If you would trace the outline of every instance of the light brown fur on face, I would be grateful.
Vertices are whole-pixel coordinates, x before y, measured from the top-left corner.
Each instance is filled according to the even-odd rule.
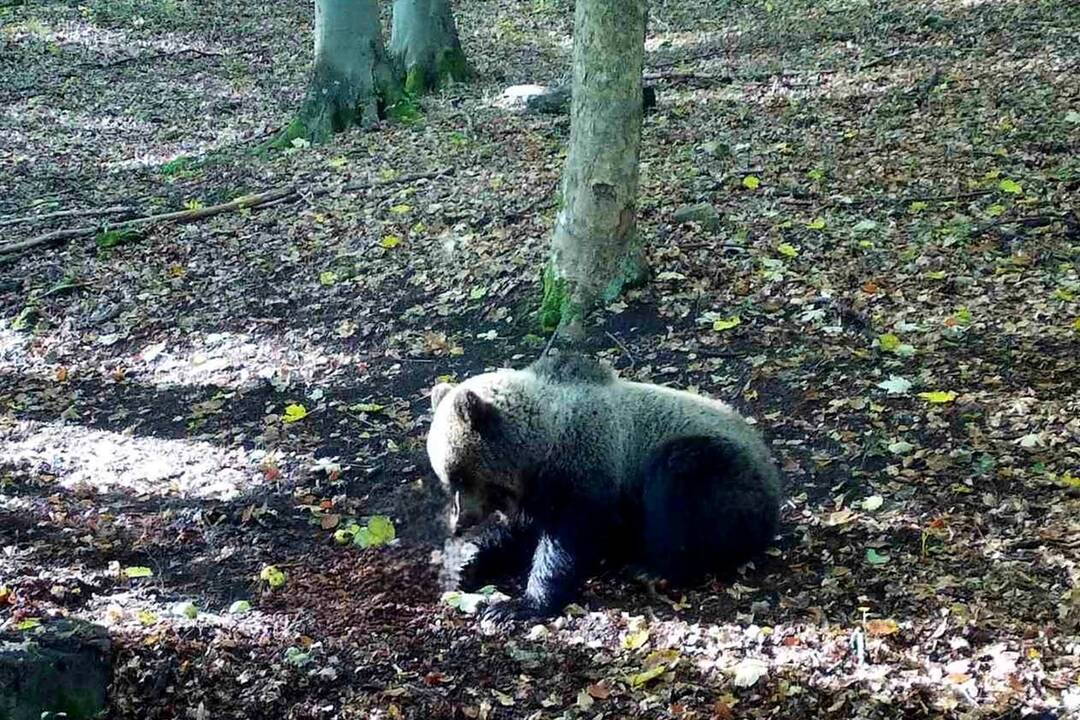
[[[432,389],[433,419],[428,438],[428,452],[432,466],[449,497],[448,524],[452,534],[459,535],[494,514],[511,515],[517,511],[522,490],[522,471],[514,465],[514,453],[498,453],[487,436],[498,431],[499,411],[492,399],[482,397],[467,384],[456,387],[441,382]]]

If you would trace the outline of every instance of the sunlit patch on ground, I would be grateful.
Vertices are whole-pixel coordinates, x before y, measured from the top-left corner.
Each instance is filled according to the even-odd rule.
[[[99,492],[122,491],[140,495],[158,495],[229,500],[262,483],[262,476],[246,452],[238,448],[222,449],[205,442],[141,437],[83,427],[75,423],[20,421],[0,429],[0,464],[29,472],[54,474],[66,488],[90,487]]]

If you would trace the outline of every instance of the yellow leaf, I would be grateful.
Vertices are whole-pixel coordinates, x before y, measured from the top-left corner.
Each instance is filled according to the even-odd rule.
[[[930,271],[924,274],[927,278],[935,280],[944,280],[947,276],[947,272],[943,270],[939,270],[937,271]]]
[[[628,684],[635,688],[640,687],[664,674],[667,670],[666,665],[658,665],[627,677]]]
[[[344,156],[339,156],[329,160],[328,163],[331,167],[338,169],[342,168],[346,166],[348,161]]]
[[[807,223],[806,227],[810,229],[819,230],[824,229],[827,224],[824,218],[817,217]]]
[[[1080,477],[1071,475],[1073,474],[1067,471],[1059,478],[1059,482],[1065,487],[1073,489],[1080,489]]]
[[[741,324],[741,317],[737,315],[729,318],[719,318],[713,321],[713,329],[717,332],[721,332],[735,327]]]
[[[401,204],[390,207],[390,212],[397,215],[402,215],[406,214],[412,210],[412,206],[407,204]]]
[[[751,175],[747,175],[742,181],[742,185],[748,189],[752,190],[757,189],[760,185],[760,180],[757,176]]]
[[[649,639],[650,635],[648,629],[641,629],[635,632],[631,632],[624,636],[622,640],[622,645],[625,649],[634,650],[641,648]]]
[[[787,243],[783,243],[777,246],[777,251],[784,256],[791,258],[797,257],[799,253],[799,248]]]
[[[872,636],[884,636],[893,634],[899,631],[898,623],[894,620],[890,619],[872,619],[866,622],[866,630]]]
[[[153,572],[149,567],[139,566],[132,566],[124,569],[123,573],[125,577],[129,579],[151,577],[153,576]]]
[[[1076,318],[1078,319],[1075,319],[1072,325],[1074,331],[1080,333],[1080,317]]]
[[[379,242],[380,246],[387,249],[391,249],[399,245],[401,242],[400,236],[391,234],[383,237]]]
[[[921,392],[917,395],[931,404],[942,404],[952,402],[958,395],[952,391],[931,391],[929,392]]]
[[[301,404],[290,404],[285,409],[282,418],[284,422],[289,423],[296,422],[306,417],[308,413],[305,407]]]

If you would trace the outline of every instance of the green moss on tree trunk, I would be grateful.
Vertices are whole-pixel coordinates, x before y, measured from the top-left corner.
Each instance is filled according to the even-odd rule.
[[[405,91],[412,96],[418,96],[450,82],[465,82],[471,73],[459,40],[448,0],[395,0],[389,56],[403,69],[405,77]]]

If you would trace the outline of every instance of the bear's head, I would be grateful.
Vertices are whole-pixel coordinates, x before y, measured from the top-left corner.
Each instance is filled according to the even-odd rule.
[[[474,377],[457,386],[441,382],[431,390],[433,417],[427,440],[427,450],[432,467],[450,498],[448,525],[452,534],[459,535],[493,515],[512,516],[519,510],[524,487],[524,460],[509,411],[498,404],[507,398],[501,390],[507,378],[498,372]]]

